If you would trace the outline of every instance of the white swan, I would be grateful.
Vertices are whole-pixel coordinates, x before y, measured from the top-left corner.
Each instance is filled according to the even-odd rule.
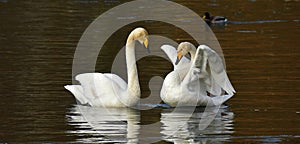
[[[128,80],[128,85],[124,80],[118,76],[114,74],[92,73],[87,73],[78,75],[74,78],[82,85],[68,85],[64,87],[70,91],[81,104],[87,104],[91,106],[100,107],[128,107],[136,105],[140,98],[140,88],[137,70],[136,64],[135,53],[135,41],[137,41],[144,45],[147,49],[148,45],[148,32],[143,28],[135,28],[129,35],[126,44],[126,60]]]
[[[174,66],[174,70],[167,75],[164,81],[161,91],[161,98],[164,102],[173,107],[178,105],[183,106],[213,106],[220,105],[233,96],[235,91],[228,78],[224,67],[221,58],[217,54],[217,53],[205,45],[200,45],[197,50],[194,45],[188,42],[183,42],[178,46],[178,50],[170,45],[163,45],[161,48],[168,56],[171,60]],[[190,62],[182,56],[191,54],[191,62]],[[227,95],[221,95],[226,91]],[[208,96],[208,92],[209,94],[215,96]]]

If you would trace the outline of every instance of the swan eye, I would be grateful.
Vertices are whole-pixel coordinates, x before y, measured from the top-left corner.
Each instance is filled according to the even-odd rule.
[[[179,50],[183,53],[184,53],[184,49]]]

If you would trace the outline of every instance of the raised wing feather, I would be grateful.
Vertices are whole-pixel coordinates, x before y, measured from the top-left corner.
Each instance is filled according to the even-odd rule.
[[[177,52],[176,48],[170,45],[165,45],[161,46],[161,48],[165,53],[171,61],[174,66],[177,58]]]
[[[223,63],[221,59],[216,52],[212,50],[212,49],[205,45],[200,45],[197,49],[195,60],[193,63],[193,67],[195,67],[200,69],[200,75],[202,75],[203,79],[207,86],[207,91],[215,95],[220,95],[222,91],[222,89],[226,91],[228,94],[233,95],[234,92],[235,94],[235,90],[230,82],[225,69]]]

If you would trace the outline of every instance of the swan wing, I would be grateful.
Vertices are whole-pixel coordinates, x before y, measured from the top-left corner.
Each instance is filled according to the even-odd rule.
[[[161,48],[165,53],[171,61],[173,65],[175,71],[176,70],[185,69],[189,69],[190,65],[190,60],[188,58],[184,57],[183,57],[177,65],[175,64],[177,59],[177,52],[176,48],[170,45],[164,45],[162,46],[161,47]]]
[[[92,106],[95,105],[96,100],[101,99],[102,102],[111,102],[116,101],[115,97],[113,95],[117,96],[122,94],[126,89],[127,87],[127,83],[122,79],[118,76],[114,74],[91,73],[90,73],[83,73],[85,74],[80,74],[75,77],[76,80],[80,82],[81,90],[81,95],[77,94],[79,95],[75,96],[81,103],[87,103]]]
[[[232,94],[236,92],[235,91],[227,75],[225,68],[221,59],[217,53],[206,45],[200,45],[197,49],[195,59],[192,65],[193,68],[199,68],[200,70],[200,76],[201,80],[205,82],[207,91],[215,95],[219,95],[222,93],[222,89],[226,91],[229,95],[234,95]]]
[[[164,45],[162,46],[161,47],[161,48],[171,61],[174,67],[175,67],[175,64],[177,56],[177,52],[176,48],[170,45]]]

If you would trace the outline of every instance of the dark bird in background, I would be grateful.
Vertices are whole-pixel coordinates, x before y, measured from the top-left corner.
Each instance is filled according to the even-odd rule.
[[[223,16],[211,16],[209,12],[205,12],[202,18],[203,18],[204,21],[209,25],[225,25],[227,22],[227,18]]]

